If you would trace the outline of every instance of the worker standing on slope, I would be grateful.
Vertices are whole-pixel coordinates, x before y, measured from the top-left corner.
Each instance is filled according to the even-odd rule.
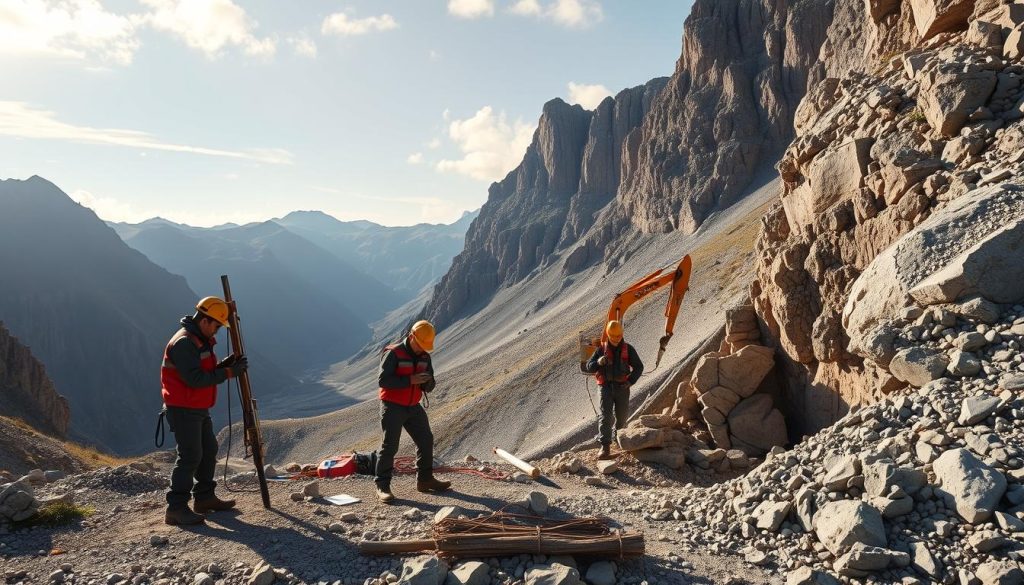
[[[450,482],[437,480],[433,475],[433,437],[426,411],[420,403],[423,392],[431,392],[435,386],[430,354],[434,345],[435,331],[431,322],[420,320],[413,325],[409,334],[402,342],[388,346],[382,355],[378,379],[383,440],[377,459],[375,480],[377,497],[383,503],[392,503],[395,498],[390,487],[393,471],[394,457],[398,450],[402,429],[406,429],[416,446],[417,490],[421,492],[443,491],[452,486]]]
[[[216,484],[214,480],[216,460],[219,447],[213,428],[209,410],[216,402],[217,385],[246,371],[248,364],[245,355],[236,359],[232,356],[218,363],[213,351],[216,334],[222,326],[228,326],[229,306],[219,297],[206,297],[197,304],[195,314],[180,319],[181,328],[170,339],[165,349],[161,371],[162,396],[167,420],[177,442],[177,458],[171,474],[165,522],[170,525],[190,525],[205,522],[204,513],[234,508],[235,500],[220,500],[214,493]],[[195,497],[194,512],[188,506],[191,497]]]
[[[615,430],[624,428],[629,415],[629,399],[630,387],[637,382],[643,371],[644,367],[635,349],[623,340],[623,326],[618,320],[612,320],[607,323],[605,330],[607,339],[595,351],[586,364],[587,372],[594,373],[600,388],[600,399],[599,440],[601,444],[600,459],[612,459],[610,449],[612,439],[613,417]]]

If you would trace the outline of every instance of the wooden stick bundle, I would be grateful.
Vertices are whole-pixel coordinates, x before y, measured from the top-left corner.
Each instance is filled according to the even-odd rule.
[[[563,521],[550,521],[530,516],[522,516],[498,512],[488,517],[475,519],[446,519],[434,527],[433,539],[380,542],[361,542],[359,548],[361,553],[369,555],[397,554],[434,551],[440,556],[455,558],[501,557],[522,554],[564,555],[627,558],[642,556],[645,550],[644,535],[640,532],[611,531],[609,519],[603,518],[585,518]]]

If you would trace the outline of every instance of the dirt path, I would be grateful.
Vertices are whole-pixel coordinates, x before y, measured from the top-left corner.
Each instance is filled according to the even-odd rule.
[[[323,499],[294,502],[289,493],[302,489],[302,481],[271,482],[272,511],[263,509],[257,491],[230,494],[239,499],[238,511],[212,514],[205,526],[183,529],[163,525],[163,482],[168,466],[163,462],[150,474],[124,468],[98,471],[72,477],[39,490],[43,494],[72,491],[79,503],[94,506],[96,513],[77,525],[56,529],[38,528],[0,534],[0,557],[7,582],[118,583],[120,578],[133,585],[195,583],[198,572],[212,573],[217,583],[246,583],[248,571],[263,559],[279,570],[279,582],[360,584],[389,572],[400,575],[403,558],[359,556],[356,545],[363,538],[384,540],[421,537],[429,532],[435,513],[444,506],[460,506],[468,516],[497,510],[524,500],[530,490],[545,492],[550,502],[549,517],[607,515],[625,527],[645,531],[648,554],[642,559],[622,562],[618,574],[619,583],[782,583],[780,578],[743,562],[739,556],[689,550],[686,536],[673,532],[675,524],[649,520],[650,503],[671,493],[667,487],[653,487],[649,478],[624,470],[607,479],[608,487],[587,487],[580,475],[562,475],[529,484],[490,480],[463,474],[447,474],[455,488],[449,493],[432,495],[416,493],[412,476],[397,477],[393,487],[399,502],[386,507],[374,499],[372,479],[363,476],[319,482],[322,496],[344,493],[363,499],[358,505],[332,506]],[[507,572],[509,578],[492,582],[523,583],[520,572],[546,559],[524,556],[517,558],[492,560],[491,565]],[[153,537],[167,537],[167,544],[152,545]],[[410,521],[410,509],[419,509],[421,518]],[[73,570],[50,577],[64,565]],[[343,519],[344,514],[354,514],[355,522]]]

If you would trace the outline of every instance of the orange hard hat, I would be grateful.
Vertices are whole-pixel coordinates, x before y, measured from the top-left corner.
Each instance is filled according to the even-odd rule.
[[[422,320],[415,323],[411,328],[410,335],[424,351],[429,352],[433,350],[435,337],[435,328],[431,323],[425,320]]]
[[[617,344],[623,339],[623,328],[621,322],[617,320],[612,320],[607,323],[605,330],[606,334],[610,341]]]

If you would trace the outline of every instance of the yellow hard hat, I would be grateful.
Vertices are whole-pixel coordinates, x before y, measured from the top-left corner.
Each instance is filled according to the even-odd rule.
[[[435,335],[435,330],[433,325],[424,319],[415,323],[411,329],[410,335],[424,351],[429,352],[433,350]]]
[[[228,320],[229,314],[229,309],[227,304],[223,299],[213,296],[209,296],[200,300],[195,309],[200,313],[216,321],[225,327],[230,327]]]
[[[610,341],[617,344],[623,339],[623,328],[621,322],[617,320],[612,320],[607,323],[605,330],[606,334]]]

